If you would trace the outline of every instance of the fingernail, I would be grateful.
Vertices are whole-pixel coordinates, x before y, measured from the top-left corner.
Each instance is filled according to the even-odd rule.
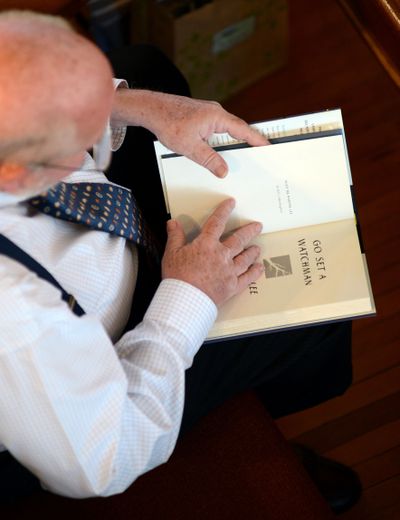
[[[216,169],[215,173],[218,177],[223,178],[227,175],[228,171],[227,167],[223,165],[221,165]]]
[[[169,231],[173,231],[176,227],[176,221],[172,219],[168,221],[167,222],[167,230]]]

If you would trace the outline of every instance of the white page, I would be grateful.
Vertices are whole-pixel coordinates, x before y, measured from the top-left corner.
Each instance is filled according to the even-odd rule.
[[[314,139],[296,141],[260,147],[253,147],[227,150],[220,153],[228,163],[229,173],[224,179],[218,179],[203,167],[184,157],[173,157],[162,159],[162,167],[169,209],[172,217],[180,219],[189,235],[195,234],[218,203],[228,197],[234,197],[237,205],[227,226],[228,231],[253,220],[262,221],[264,233],[350,218],[354,215],[347,169],[347,162],[342,136],[331,136]]]

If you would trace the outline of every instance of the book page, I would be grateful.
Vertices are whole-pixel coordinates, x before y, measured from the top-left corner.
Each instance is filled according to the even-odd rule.
[[[244,291],[227,302],[219,311],[216,323],[210,332],[209,338],[265,330],[271,330],[346,317],[373,313],[375,309],[363,256],[360,251],[359,242],[354,220],[350,219],[321,225],[268,234],[257,237],[256,242],[261,248],[260,260],[264,265],[264,274]]]
[[[347,162],[342,136],[331,136],[313,139],[276,144],[268,146],[233,149],[220,152],[229,165],[229,174],[223,179],[217,178],[203,167],[184,157],[178,156],[161,159],[168,207],[172,217],[180,219],[186,232],[190,238],[196,235],[206,218],[219,202],[229,197],[236,198],[236,207],[227,228],[228,231],[251,221],[261,221],[263,225],[263,232],[272,232],[350,218],[354,213],[347,170]]]

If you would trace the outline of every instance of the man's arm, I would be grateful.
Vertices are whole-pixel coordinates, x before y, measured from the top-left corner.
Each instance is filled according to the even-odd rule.
[[[184,376],[216,315],[215,307],[206,295],[188,284],[174,280],[163,281],[140,326],[125,334],[114,346],[96,315],[86,314],[78,319],[60,298],[59,291],[45,281],[33,276],[22,265],[5,258],[1,265],[0,302],[1,313],[0,362],[0,378],[4,387],[0,397],[0,441],[16,458],[39,478],[46,489],[62,495],[78,498],[119,493],[126,489],[139,475],[166,461],[173,450],[179,431],[184,399]]]
[[[151,131],[163,144],[177,153],[184,155],[207,168],[218,177],[224,177],[228,170],[225,160],[207,144],[208,138],[214,133],[222,133],[226,132],[236,139],[243,140],[254,146],[264,145],[268,143],[264,136],[250,127],[247,123],[223,109],[220,104],[212,101],[197,100],[185,97],[145,90],[137,90],[121,88],[116,91],[111,121],[113,126],[141,126]]]
[[[0,442],[23,464],[36,474],[47,489],[73,498],[115,494],[123,491],[141,474],[166,461],[173,450],[179,431],[184,401],[185,371],[191,364],[216,316],[216,306],[241,290],[262,272],[262,265],[254,264],[259,248],[247,247],[248,243],[260,230],[259,224],[250,224],[236,231],[226,239],[220,238],[234,203],[228,199],[214,211],[196,240],[187,245],[180,225],[173,222],[169,224],[169,237],[163,263],[163,280],[141,324],[125,334],[114,346],[96,316],[88,314],[79,318],[72,314],[55,287],[27,272],[26,268],[13,260],[5,258],[0,265],[0,324],[2,332],[0,339],[0,378],[4,384],[0,396]]]

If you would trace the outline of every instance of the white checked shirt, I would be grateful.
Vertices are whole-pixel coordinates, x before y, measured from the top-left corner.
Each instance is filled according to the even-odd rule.
[[[141,474],[166,461],[173,451],[179,431],[184,401],[184,374],[216,318],[216,307],[206,295],[189,284],[175,280],[164,280],[160,285],[142,323],[117,340],[126,323],[137,275],[137,251],[122,238],[37,213],[24,203],[13,204],[0,194],[0,231],[43,265],[67,291],[72,293],[86,312],[84,316],[77,318],[61,299],[58,289],[38,277],[24,266],[0,254],[0,443],[39,478],[46,489],[71,497],[106,496],[123,491]],[[82,169],[67,177],[66,182],[87,181],[108,182],[104,175],[83,171],[94,166],[89,154]]]

